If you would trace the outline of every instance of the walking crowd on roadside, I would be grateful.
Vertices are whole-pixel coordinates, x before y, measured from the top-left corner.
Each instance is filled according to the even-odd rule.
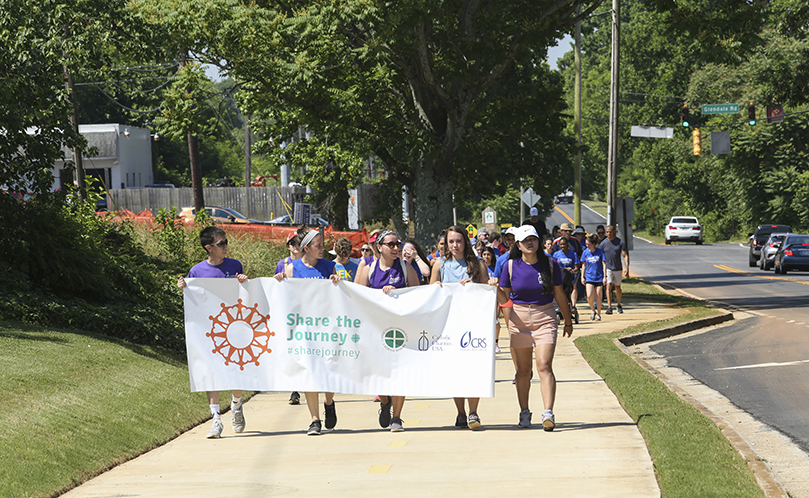
[[[289,255],[278,262],[274,276],[279,282],[291,278],[329,279],[333,283],[347,281],[389,294],[394,289],[451,283],[494,286],[497,290],[497,312],[495,316],[495,353],[499,353],[500,315],[509,331],[511,356],[515,367],[514,383],[519,407],[518,426],[524,428],[533,426],[529,398],[535,360],[543,404],[541,424],[545,431],[552,431],[556,424],[553,411],[556,395],[556,380],[552,365],[558,337],[559,321],[563,321],[562,337],[572,337],[574,315],[578,324],[576,301],[585,295],[591,310],[591,320],[601,320],[603,289],[607,290],[607,314],[613,314],[612,290],[616,296],[616,313],[622,313],[621,278],[629,275],[629,258],[625,243],[616,237],[614,226],[600,227],[588,237],[583,228],[564,223],[549,233],[536,208],[531,208],[529,217],[520,227],[509,227],[500,234],[482,228],[472,240],[464,227],[452,226],[441,232],[428,254],[415,239],[403,240],[393,230],[375,229],[360,247],[359,258],[354,258],[354,247],[347,238],[339,238],[328,252],[336,259],[325,259],[326,242],[319,230],[304,226],[289,236],[286,243]],[[189,271],[188,278],[236,278],[243,283],[248,279],[239,260],[227,258],[228,242],[224,229],[208,226],[200,234],[200,243],[209,256]],[[337,425],[335,393],[324,393],[324,421],[320,417],[319,392],[305,392],[305,398],[311,419],[306,434],[316,435]],[[379,402],[378,419],[380,427],[396,432],[404,431],[402,416],[406,397],[380,394],[373,400]],[[477,430],[484,426],[479,414],[480,398],[454,398],[456,410],[455,427]],[[207,392],[213,422],[207,438],[217,439],[223,433],[218,392]],[[242,392],[234,389],[231,402],[232,426],[235,433],[244,432],[245,420],[241,400]],[[291,392],[289,404],[300,404],[300,392]],[[180,276],[177,283],[180,290],[188,287],[184,277]]]

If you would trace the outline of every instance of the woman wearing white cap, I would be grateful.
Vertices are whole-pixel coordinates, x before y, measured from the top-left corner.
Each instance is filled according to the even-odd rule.
[[[525,225],[518,228],[515,235],[516,243],[511,250],[507,264],[503,269],[499,282],[498,301],[505,304],[510,296],[514,304],[508,323],[511,341],[511,347],[517,368],[516,385],[518,400],[520,406],[519,427],[531,427],[531,413],[528,406],[532,369],[532,355],[535,347],[537,368],[540,378],[540,386],[545,409],[542,416],[543,430],[552,431],[556,425],[553,412],[556,390],[556,381],[552,368],[552,364],[557,338],[558,323],[553,303],[554,299],[564,318],[563,336],[572,336],[572,324],[569,305],[562,286],[563,281],[561,268],[553,259],[545,256],[539,246],[539,238],[535,228]]]

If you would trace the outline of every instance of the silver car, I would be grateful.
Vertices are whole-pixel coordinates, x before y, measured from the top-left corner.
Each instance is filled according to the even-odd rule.
[[[766,271],[771,269],[774,265],[775,254],[788,233],[772,233],[765,243],[760,249],[759,264],[760,269]]]

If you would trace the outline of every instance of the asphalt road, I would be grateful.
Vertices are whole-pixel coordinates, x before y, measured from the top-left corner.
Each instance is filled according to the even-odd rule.
[[[779,275],[748,266],[748,247],[737,244],[708,244],[676,243],[670,246],[648,243],[635,239],[634,249],[630,253],[630,274],[655,283],[680,290],[697,297],[728,307],[752,313],[752,318],[738,320],[729,325],[703,333],[661,342],[652,346],[653,351],[666,357],[669,365],[682,369],[704,384],[719,392],[756,418],[789,436],[805,451],[809,451],[809,273],[801,272]],[[582,220],[589,233],[604,219],[582,206]],[[548,228],[565,220],[557,210],[548,220]],[[573,206],[557,206],[572,218]]]

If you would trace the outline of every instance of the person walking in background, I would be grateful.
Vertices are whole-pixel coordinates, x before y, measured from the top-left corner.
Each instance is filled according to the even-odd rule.
[[[283,273],[287,265],[291,265],[293,260],[298,259],[302,256],[302,251],[300,245],[300,236],[295,232],[289,234],[286,244],[287,249],[289,252],[289,256],[279,261],[276,267],[274,274]]]
[[[488,283],[488,272],[482,261],[478,260],[473,251],[472,246],[465,229],[459,226],[450,226],[446,232],[445,245],[448,253],[438,260],[437,269],[434,266],[430,284],[459,283],[463,285],[470,283]],[[455,423],[456,428],[470,428],[474,430],[482,427],[478,412],[479,398],[468,398],[469,414],[467,419],[465,403],[466,398],[455,397],[454,401],[458,412]]]
[[[552,247],[552,252],[557,252],[560,248],[559,243],[562,238],[567,239],[570,245],[571,249],[575,251],[579,255],[581,254],[582,250],[581,244],[578,239],[572,237],[573,226],[568,223],[562,223],[559,230],[560,236],[554,240]]]
[[[381,229],[377,229],[371,232],[367,245],[371,251],[371,255],[364,251],[363,252],[362,258],[358,265],[357,273],[354,279],[354,283],[358,283],[359,276],[363,269],[370,265],[371,263],[379,258],[379,252],[376,243],[378,235]]]
[[[415,287],[419,285],[416,273],[408,270],[409,265],[399,258],[400,244],[397,234],[390,230],[384,230],[378,234],[377,242],[380,258],[362,270],[358,278],[358,284],[376,289],[380,289],[387,295],[394,289],[408,287]],[[401,414],[405,400],[404,396],[380,396],[379,424],[383,428],[390,427],[391,432],[400,432],[404,430]],[[394,413],[391,418],[391,409]]]
[[[612,290],[615,289],[617,307],[616,311],[619,315],[623,313],[621,301],[622,293],[621,285],[623,277],[629,277],[629,255],[625,244],[621,239],[616,236],[616,231],[614,225],[608,225],[605,230],[606,239],[600,243],[599,248],[602,249],[605,255],[606,269],[606,286],[607,306],[606,314],[612,314]],[[622,266],[622,258],[624,263]]]
[[[544,221],[538,217],[539,212],[537,207],[531,207],[529,213],[530,215],[530,219],[523,221],[522,226],[529,225],[533,226],[539,237],[548,233],[546,226]]]
[[[485,247],[482,252],[482,256],[481,257],[485,267],[486,267],[489,278],[493,278],[494,274],[496,259],[495,250],[491,247]]]
[[[335,263],[335,270],[338,276],[343,280],[354,281],[357,272],[358,264],[352,261],[350,257],[353,247],[351,243],[347,238],[344,237],[337,240],[334,245],[334,248],[331,252],[336,256]]]
[[[606,282],[606,267],[604,251],[597,247],[598,237],[594,234],[586,239],[587,248],[583,251],[581,260],[582,266],[582,281],[586,287],[586,294],[591,310],[591,320],[601,320],[602,300],[601,302],[603,286]]]
[[[546,234],[541,237],[542,244],[544,253],[548,256],[552,256],[553,254],[552,245],[553,247],[553,240],[549,234]]]
[[[188,278],[235,278],[241,283],[245,283],[248,279],[241,262],[234,259],[227,258],[228,242],[225,231],[218,227],[210,226],[203,229],[200,233],[200,242],[208,255],[207,259],[192,267],[188,274]],[[220,391],[208,391],[207,396],[213,420],[212,426],[206,437],[210,439],[215,439],[220,437],[223,430],[220,411]],[[243,433],[245,426],[245,422],[241,398],[243,390],[233,390],[231,403],[232,421],[232,428],[235,433]],[[177,285],[181,290],[188,287],[184,277],[180,276]]]
[[[515,235],[518,229],[515,227],[509,227],[503,235],[504,249],[500,257],[498,257],[495,263],[495,268],[493,274],[489,280],[489,285],[498,285],[502,272],[503,267],[508,260],[510,255],[509,252],[515,243]],[[506,324],[509,322],[510,314],[513,304],[510,298],[506,303],[498,304],[500,313],[501,312]],[[501,352],[499,345],[499,339],[501,328],[499,318],[496,325],[495,351],[497,354]],[[516,360],[514,356],[514,350],[510,348],[511,356],[516,368]]]
[[[559,264],[563,271],[569,272],[572,277],[569,281],[573,284],[572,287],[570,300],[573,309],[575,309],[578,296],[578,288],[576,284],[579,283],[579,274],[580,264],[578,256],[571,248],[567,239],[562,239],[560,242],[560,250],[555,252],[553,255],[554,260]]]
[[[418,275],[420,284],[428,283],[431,272],[430,266],[427,261],[427,257],[424,251],[416,240],[410,239],[402,244],[402,250],[401,250],[403,259],[411,265]]]
[[[564,319],[563,336],[571,337],[573,330],[570,308],[562,286],[562,271],[559,265],[540,251],[538,233],[530,226],[522,226],[517,230],[515,246],[511,249],[509,259],[499,280],[498,301],[503,304],[510,299],[514,302],[508,325],[511,339],[511,348],[516,359],[516,389],[520,408],[519,427],[526,428],[531,427],[532,415],[529,406],[529,399],[534,349],[536,350],[536,364],[540,379],[540,386],[545,410],[542,415],[543,430],[552,431],[555,427],[555,417],[553,411],[556,393],[556,381],[552,365],[557,340],[558,322],[553,303],[554,299]]]
[[[598,225],[596,229],[596,234],[598,238],[599,244],[606,238],[605,229],[604,225]]]

